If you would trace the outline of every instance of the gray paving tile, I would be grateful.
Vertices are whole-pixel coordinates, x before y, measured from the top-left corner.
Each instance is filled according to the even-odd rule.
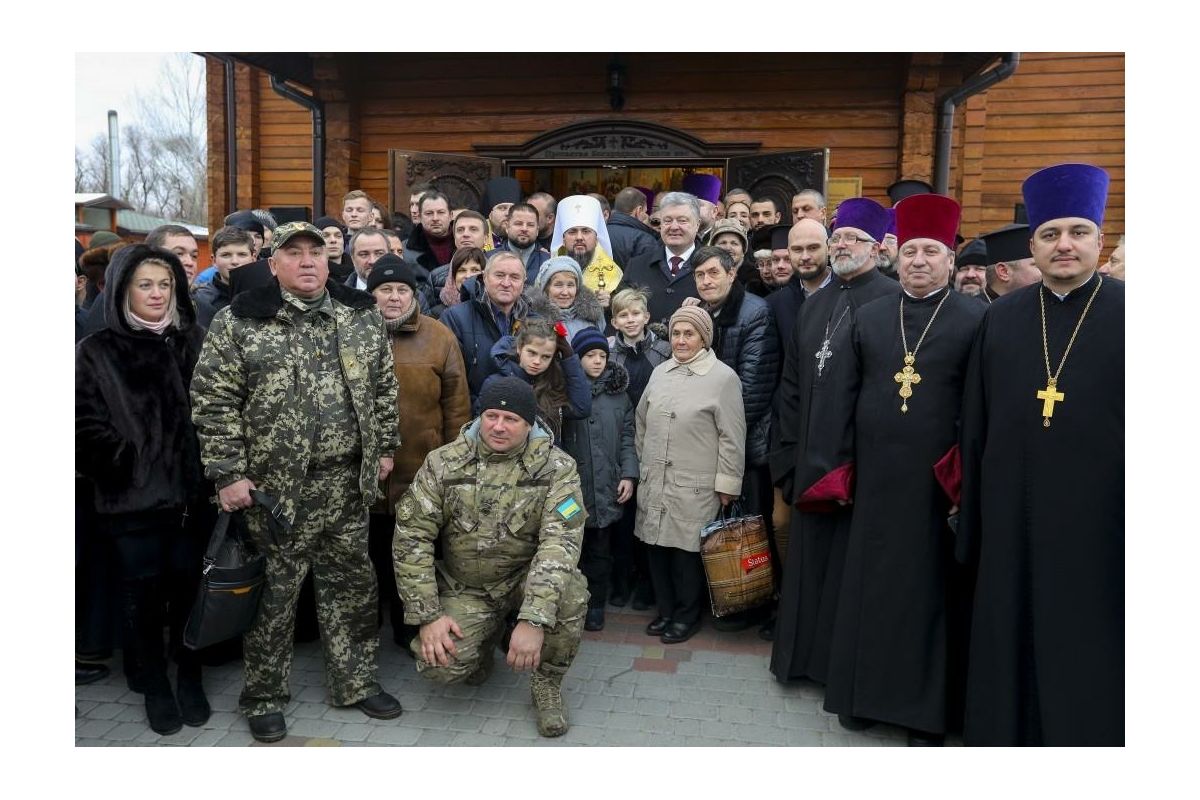
[[[677,719],[715,720],[718,716],[718,710],[714,707],[692,702],[674,702],[670,704],[670,716]]]
[[[106,747],[110,744],[107,740],[95,738],[77,738],[75,741],[76,746],[83,747]]]
[[[779,727],[786,729],[801,729],[822,732],[832,732],[829,718],[818,714],[782,711],[777,713],[776,722]]]
[[[323,718],[326,714],[330,707],[326,702],[315,702],[303,701],[296,704],[294,708],[290,709],[286,714],[291,718],[298,719],[310,719],[315,720]]]
[[[131,722],[121,723],[104,734],[104,738],[114,742],[125,741],[133,741],[148,729],[145,723],[139,724]]]
[[[790,746],[814,746],[819,747],[825,745],[820,731],[796,728],[785,730],[785,742]]]
[[[484,720],[479,730],[480,734],[492,736],[503,736],[509,726],[510,721],[506,719],[489,718]]]
[[[288,731],[289,735],[302,737],[317,738],[332,738],[333,734],[341,727],[343,723],[316,718],[301,718],[289,720]]]
[[[119,723],[109,720],[98,720],[82,719],[76,721],[76,725],[75,734],[77,738],[89,739],[90,738],[100,738],[110,731],[117,727]]]
[[[477,733],[481,732],[485,719],[474,715],[461,714],[454,716],[449,725],[449,730],[467,733]]]
[[[375,730],[375,726],[361,722],[348,722],[340,725],[332,737],[343,742],[360,742],[365,741],[373,730]]]
[[[93,704],[94,707],[84,715],[87,719],[104,720],[112,720],[116,718],[119,713],[128,707],[123,704],[112,702],[104,702],[106,703]]]
[[[387,727],[378,727],[371,731],[366,740],[369,743],[407,746],[416,744],[422,732],[414,727],[389,726]]]
[[[214,745],[229,732],[227,730],[219,729],[212,729],[205,727],[191,743],[191,747],[205,747]]]
[[[242,747],[251,745],[255,741],[247,728],[232,729],[215,744],[218,746],[229,746]]]
[[[421,731],[418,739],[416,743],[419,746],[428,746],[443,747],[451,745],[458,734],[454,732],[446,730],[439,730],[427,729]],[[505,729],[507,726],[507,721],[503,719],[502,723]]]
[[[452,741],[452,746],[475,747],[504,747],[508,740],[504,736],[494,735],[487,735],[479,733],[458,733]]]

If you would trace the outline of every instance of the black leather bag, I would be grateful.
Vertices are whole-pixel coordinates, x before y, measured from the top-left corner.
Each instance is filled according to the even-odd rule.
[[[266,572],[266,558],[254,546],[247,534],[240,530],[230,534],[231,521],[242,512],[223,512],[219,513],[204,557],[200,585],[183,636],[183,643],[190,649],[196,650],[243,635],[253,623],[256,616]],[[257,504],[268,510],[268,529],[274,542],[278,544],[276,528],[290,532],[290,524],[283,514],[278,502],[264,492],[252,490],[251,495]]]

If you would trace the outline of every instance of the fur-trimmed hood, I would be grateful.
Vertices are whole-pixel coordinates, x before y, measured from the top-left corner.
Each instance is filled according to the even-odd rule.
[[[138,266],[147,259],[156,258],[168,264],[172,273],[177,311],[179,320],[178,330],[185,331],[194,326],[196,321],[196,313],[189,292],[188,278],[178,257],[170,251],[141,244],[123,246],[113,253],[105,271],[105,327],[121,335],[157,337],[155,333],[132,330],[123,312],[123,306],[129,283]]]
[[[629,384],[629,375],[625,367],[617,363],[609,362],[602,373],[590,384],[593,397],[605,393],[613,395],[618,395],[627,391]]]
[[[579,285],[574,305],[569,309],[563,309],[554,304],[544,292],[532,287],[525,288],[524,295],[534,314],[557,322],[572,318],[591,323],[603,330],[605,323],[603,309],[595,293],[585,286]]]
[[[270,284],[235,294],[231,303],[231,314],[236,317],[265,319],[274,317],[283,306],[284,301],[277,279],[273,278]],[[329,279],[325,287],[333,300],[356,310],[372,308],[376,305],[375,298],[369,293]]]

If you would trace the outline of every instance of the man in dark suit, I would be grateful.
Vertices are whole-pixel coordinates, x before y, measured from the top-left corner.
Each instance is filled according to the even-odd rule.
[[[679,308],[687,297],[698,297],[693,271],[692,256],[698,245],[697,236],[700,224],[699,200],[693,195],[683,192],[669,192],[662,196],[659,205],[661,247],[654,248],[633,258],[626,269],[625,279],[628,283],[645,287],[651,292],[649,310],[651,321],[667,324],[672,313]]]

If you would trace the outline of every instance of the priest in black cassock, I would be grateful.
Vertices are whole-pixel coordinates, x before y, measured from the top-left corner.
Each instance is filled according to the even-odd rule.
[[[848,398],[837,392],[837,372],[854,366],[849,336],[855,310],[878,297],[898,295],[899,283],[883,276],[876,268],[879,247],[889,222],[886,208],[866,198],[849,198],[838,206],[829,243],[834,280],[826,288],[807,298],[800,307],[776,397],[776,413],[779,424],[770,461],[772,480],[795,510],[790,519],[787,554],[783,569],[770,669],[780,682],[804,677],[825,684],[833,624],[842,572],[852,507],[836,502],[849,477],[849,470],[818,456],[835,450],[842,433],[825,423]]]
[[[842,719],[880,721],[909,728],[909,745],[940,745],[948,726],[948,707],[961,712],[961,701],[948,702],[949,686],[961,687],[967,601],[947,517],[959,500],[959,421],[966,368],[975,334],[986,306],[949,288],[961,208],[953,199],[937,194],[916,194],[895,206],[898,247],[898,277],[903,293],[874,300],[860,308],[851,325],[851,368],[834,373],[845,384],[836,391],[846,400],[831,410],[825,423],[844,430],[840,451],[822,460],[853,466],[853,490],[838,499],[853,501],[853,512],[834,626],[824,707]],[[948,663],[958,666],[957,680],[947,680]]]
[[[969,745],[1124,745],[1124,611],[1124,286],[1096,272],[1103,243],[1101,228],[1109,181],[1104,170],[1085,164],[1063,164],[1035,172],[1022,186],[1031,231],[1030,248],[1042,280],[998,299],[987,310],[973,347],[964,399],[962,445],[963,470],[960,557],[978,567],[968,666],[964,740]]]

